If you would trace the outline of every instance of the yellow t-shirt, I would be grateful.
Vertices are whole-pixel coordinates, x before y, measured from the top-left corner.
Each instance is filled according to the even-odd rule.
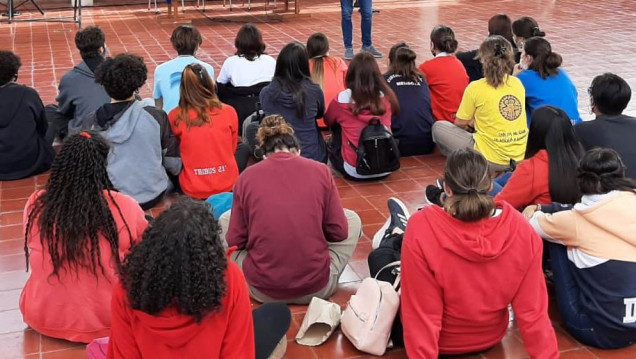
[[[470,83],[464,93],[462,101],[456,114],[456,118],[468,121],[474,119],[476,133],[474,135],[475,149],[484,155],[487,160],[495,164],[507,165],[513,159],[518,162],[523,160],[526,148],[528,133],[525,106],[525,90],[520,80],[512,76],[507,76],[503,84],[496,88],[488,84],[484,78]]]

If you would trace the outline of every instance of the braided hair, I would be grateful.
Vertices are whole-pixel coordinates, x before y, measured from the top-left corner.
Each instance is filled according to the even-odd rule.
[[[24,247],[27,271],[29,267],[29,258],[28,241],[29,233],[37,226],[42,247],[48,251],[53,267],[52,275],[59,277],[62,269],[77,273],[82,268],[88,269],[97,279],[97,267],[104,274],[104,266],[101,261],[100,234],[109,243],[112,257],[118,270],[122,270],[119,255],[119,236],[118,229],[106,196],[115,207],[124,224],[132,245],[132,235],[120,209],[110,192],[115,190],[107,174],[107,158],[110,147],[104,138],[97,133],[83,132],[69,137],[65,142],[52,165],[50,177],[45,188],[45,192],[36,199],[29,213],[25,233]]]

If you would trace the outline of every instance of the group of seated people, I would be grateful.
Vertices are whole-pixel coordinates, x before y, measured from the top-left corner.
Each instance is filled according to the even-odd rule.
[[[431,59],[417,66],[415,52],[403,41],[390,48],[388,71],[384,75],[372,54],[360,52],[348,63],[330,55],[327,36],[314,33],[305,44],[289,42],[275,59],[265,53],[266,46],[256,25],[244,25],[235,38],[236,53],[225,61],[215,81],[213,67],[195,57],[203,39],[195,26],[177,26],[170,39],[178,57],[155,68],[153,100],[137,96],[148,77],[143,58],[127,53],[107,57],[104,32],[94,25],[79,31],[74,38],[83,60],[61,79],[57,104],[45,106],[35,90],[17,83],[21,59],[8,50],[0,54],[0,180],[16,180],[51,170],[46,187],[30,196],[24,211],[25,253],[31,274],[19,302],[25,323],[47,336],[85,343],[108,336],[108,358],[174,357],[280,358],[284,353],[291,316],[285,304],[308,304],[313,297],[330,299],[363,231],[359,216],[342,206],[331,168],[349,179],[366,181],[388,177],[392,172],[360,172],[361,144],[371,125],[385,129],[402,156],[429,154],[436,145],[447,160],[443,178],[426,189],[427,206],[412,216],[399,198],[388,199],[390,217],[374,238],[368,265],[373,276],[388,263],[401,259],[401,307],[391,338],[413,358],[434,358],[438,355],[482,352],[496,345],[506,334],[510,304],[528,352],[533,358],[558,358],[556,338],[548,316],[544,271],[555,286],[558,305],[568,331],[582,343],[602,348],[620,348],[636,342],[636,285],[630,274],[636,262],[636,217],[631,209],[636,203],[636,151],[630,142],[636,132],[636,119],[622,114],[631,99],[631,88],[620,76],[608,73],[595,77],[588,92],[596,120],[580,123],[576,89],[535,20],[525,16],[513,22],[504,14],[489,20],[489,36],[476,51],[455,54],[458,44],[452,29],[441,24],[431,31]],[[154,220],[143,212],[156,206],[169,191],[185,194]],[[201,201],[231,191],[231,210],[217,214]],[[57,155],[52,146],[57,137],[64,141]],[[377,279],[395,281],[394,274],[380,273]],[[252,311],[249,298],[265,304]]]

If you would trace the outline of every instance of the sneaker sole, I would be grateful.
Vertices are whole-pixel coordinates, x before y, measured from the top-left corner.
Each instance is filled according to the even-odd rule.
[[[390,215],[385,223],[375,234],[372,241],[372,249],[376,249],[378,248],[383,237],[391,222],[391,218]],[[410,212],[402,201],[395,197],[391,197],[387,200],[394,200],[399,206],[402,210],[407,216],[407,221],[410,216]]]

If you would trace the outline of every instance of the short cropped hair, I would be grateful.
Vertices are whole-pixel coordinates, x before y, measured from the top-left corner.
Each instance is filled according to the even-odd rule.
[[[99,27],[95,26],[89,26],[77,32],[75,36],[75,44],[77,48],[80,52],[81,58],[94,58],[100,55],[100,49],[104,48],[105,42],[105,34]]]
[[[0,53],[0,86],[2,86],[13,80],[17,76],[19,68],[21,67],[21,63],[20,58],[11,51],[6,51],[2,50]]]
[[[595,77],[593,80],[589,91],[595,107],[603,114],[610,115],[617,115],[621,114],[628,104],[631,99],[631,89],[627,82],[624,79],[617,75],[612,73],[605,73]]]
[[[113,58],[107,58],[95,71],[95,82],[102,85],[110,97],[116,100],[121,101],[128,99],[147,81],[147,68],[142,58],[138,56],[126,53],[117,55]]]
[[[177,51],[178,55],[194,55],[195,51],[199,48],[202,43],[202,38],[200,33],[197,28],[191,25],[181,25],[175,28],[171,36],[171,41],[173,48]]]

